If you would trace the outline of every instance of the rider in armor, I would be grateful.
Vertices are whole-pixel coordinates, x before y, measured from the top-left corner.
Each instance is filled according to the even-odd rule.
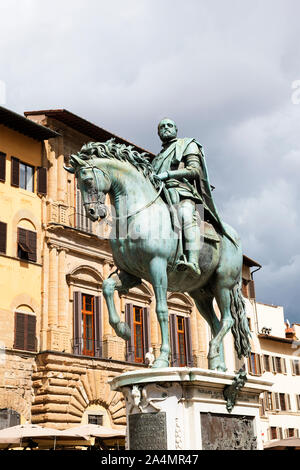
[[[201,145],[195,139],[189,138],[177,138],[177,127],[174,121],[167,119],[163,119],[158,126],[158,134],[162,142],[162,150],[152,161],[153,170],[161,180],[165,182],[168,204],[177,205],[182,225],[183,243],[183,248],[187,261],[185,262],[181,260],[177,262],[176,269],[181,270],[188,270],[193,274],[201,274],[199,266],[199,258],[201,247],[201,234],[199,214],[195,205],[204,204],[205,219],[209,220],[221,233],[227,235],[212,198],[211,189],[208,177],[205,160]]]

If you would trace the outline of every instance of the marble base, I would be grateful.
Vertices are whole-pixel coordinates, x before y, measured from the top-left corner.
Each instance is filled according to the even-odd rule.
[[[237,449],[263,449],[259,416],[259,395],[265,391],[270,390],[272,383],[261,378],[249,376],[244,386],[238,393],[235,406],[230,414],[227,410],[223,390],[227,385],[231,385],[234,378],[233,374],[197,368],[165,368],[163,369],[150,369],[128,372],[116,377],[110,381],[111,390],[121,391],[124,395],[126,400],[127,426],[127,448],[131,450],[157,450],[162,449],[166,450]]]

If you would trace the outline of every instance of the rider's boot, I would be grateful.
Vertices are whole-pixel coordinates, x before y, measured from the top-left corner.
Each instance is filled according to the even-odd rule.
[[[199,265],[199,258],[201,247],[201,235],[200,226],[195,222],[184,227],[184,239],[185,251],[187,259],[187,262],[179,262],[177,266],[177,270],[187,270],[191,272],[191,274],[201,276],[201,271]]]

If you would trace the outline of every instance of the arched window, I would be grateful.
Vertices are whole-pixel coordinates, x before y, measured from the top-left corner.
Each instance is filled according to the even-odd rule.
[[[37,261],[37,235],[36,230],[34,226],[30,221],[24,219],[19,222],[18,226],[17,237],[17,257],[21,259],[30,261],[35,262]]]

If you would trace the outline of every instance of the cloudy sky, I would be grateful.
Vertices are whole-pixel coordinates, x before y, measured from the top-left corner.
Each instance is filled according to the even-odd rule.
[[[195,137],[204,145],[211,182],[217,188],[214,192],[216,203],[224,219],[237,229],[243,239],[244,253],[264,266],[255,276],[258,301],[284,306],[286,319],[300,323],[300,248],[299,244],[300,160],[300,63],[299,30],[300,2],[295,0],[53,0],[44,3],[39,0],[0,0],[0,43],[1,47],[0,79],[6,86],[6,107],[21,113],[27,110],[57,108],[65,108],[155,153],[159,152],[160,144],[156,131],[158,121],[167,115],[177,122],[180,137]]]

